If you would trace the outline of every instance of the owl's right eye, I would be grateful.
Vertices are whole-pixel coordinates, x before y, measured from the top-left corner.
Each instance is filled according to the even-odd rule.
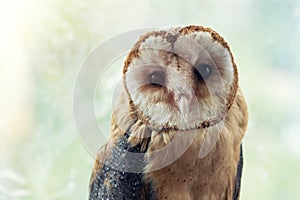
[[[155,71],[151,73],[148,78],[149,78],[149,83],[154,86],[160,87],[164,85],[165,83],[165,75],[163,71]]]

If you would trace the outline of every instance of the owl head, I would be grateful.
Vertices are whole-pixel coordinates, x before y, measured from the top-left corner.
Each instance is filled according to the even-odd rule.
[[[124,88],[128,97],[131,111],[135,113],[138,119],[152,129],[165,130],[188,130],[208,127],[217,123],[225,117],[232,104],[236,94],[238,86],[238,75],[236,65],[229,47],[225,40],[217,33],[211,29],[198,26],[189,26],[185,27],[180,27],[164,30],[153,31],[142,35],[130,51],[124,64],[123,73],[123,80]]]

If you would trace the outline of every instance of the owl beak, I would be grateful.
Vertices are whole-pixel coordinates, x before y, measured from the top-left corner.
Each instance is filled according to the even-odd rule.
[[[182,96],[179,101],[178,104],[179,110],[184,120],[184,122],[188,122],[188,118],[190,111],[190,101],[186,96]]]
[[[189,121],[189,118],[193,102],[194,96],[194,94],[192,88],[188,86],[184,85],[180,87],[177,87],[175,91],[174,92],[175,96],[175,101],[177,105],[179,111],[185,123]]]

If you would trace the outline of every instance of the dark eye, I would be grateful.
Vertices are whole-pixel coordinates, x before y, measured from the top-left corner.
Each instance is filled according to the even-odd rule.
[[[212,71],[212,66],[204,63],[200,64],[195,67],[195,72],[197,79],[201,81],[204,80],[205,80],[211,75]]]
[[[165,82],[165,76],[164,72],[160,71],[154,71],[156,72],[152,72],[149,76],[149,83],[154,86],[163,86]]]

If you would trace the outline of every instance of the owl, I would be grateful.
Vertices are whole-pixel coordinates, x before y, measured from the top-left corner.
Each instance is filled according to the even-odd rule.
[[[238,83],[238,70],[227,42],[213,29],[193,25],[184,27],[178,27],[152,31],[142,35],[129,52],[123,66],[123,89],[113,109],[111,120],[111,133],[109,141],[98,151],[91,178],[90,185],[89,200],[111,199],[116,200],[125,199],[132,200],[136,199],[153,200],[169,199],[174,200],[239,200],[243,162],[242,142],[247,126],[248,116],[246,103]]]

